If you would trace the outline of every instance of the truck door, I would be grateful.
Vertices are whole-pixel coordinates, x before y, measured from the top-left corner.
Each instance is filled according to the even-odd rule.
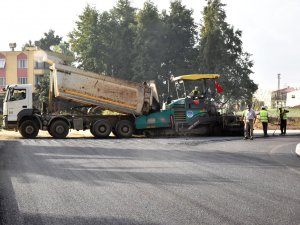
[[[5,104],[4,111],[5,109],[4,115],[7,115],[7,120],[10,121],[17,121],[17,117],[19,112],[29,107],[29,101],[28,92],[26,88],[19,88],[13,87],[15,88],[10,88],[7,93],[4,104]]]

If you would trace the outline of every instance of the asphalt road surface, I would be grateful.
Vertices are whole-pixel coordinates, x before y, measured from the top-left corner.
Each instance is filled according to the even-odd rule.
[[[0,141],[0,225],[88,225],[92,224],[115,225],[175,225],[224,224],[233,225],[252,224],[300,225],[300,158],[295,153],[295,145],[300,142],[300,136],[286,136],[284,137],[257,138],[253,141],[244,141],[239,138],[187,138],[149,139],[143,138],[98,140],[86,138],[59,140],[47,139],[25,140],[24,139]]]

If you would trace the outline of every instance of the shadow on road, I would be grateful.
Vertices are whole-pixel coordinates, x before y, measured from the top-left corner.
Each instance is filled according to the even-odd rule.
[[[136,182],[143,183],[171,185],[178,184],[199,184],[239,182],[215,174],[203,175],[175,173],[167,173],[164,166],[173,166],[173,163],[190,163],[201,166],[205,164],[220,165],[232,165],[251,168],[255,167],[272,168],[282,166],[275,161],[268,155],[264,153],[244,152],[225,152],[220,150],[208,151],[198,151],[194,150],[186,151],[182,151],[178,149],[163,150],[149,149],[115,149],[104,147],[56,146],[48,146],[30,145],[22,145],[20,141],[4,141],[4,146],[0,152],[1,161],[3,165],[13,176],[18,177],[24,182],[32,182],[25,174],[37,174],[67,180],[81,181],[91,184],[97,185],[101,184],[105,185],[105,182],[128,183]],[[119,166],[120,159],[129,161],[129,166]],[[147,166],[152,160],[161,165],[157,167]],[[110,166],[106,166],[107,160],[109,160]],[[155,169],[155,172],[150,171]]]

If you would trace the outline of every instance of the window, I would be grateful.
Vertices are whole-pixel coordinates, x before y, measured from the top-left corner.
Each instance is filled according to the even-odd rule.
[[[0,86],[5,86],[6,84],[5,77],[0,77]]]
[[[19,77],[18,79],[18,83],[21,84],[27,84],[27,77]]]
[[[35,61],[35,69],[49,69],[50,65],[46,62]]]
[[[27,59],[19,59],[18,62],[18,68],[22,69],[23,68],[27,68]]]
[[[5,67],[5,59],[0,59],[0,69],[6,68]]]
[[[43,78],[45,76],[41,75],[35,75],[35,86],[38,86]]]
[[[35,64],[35,69],[44,69],[45,65],[44,67],[44,62],[40,62],[36,61]]]
[[[10,92],[10,94],[9,101],[13,101],[22,100],[26,98],[26,89],[12,89]]]
[[[292,95],[292,98],[295,98],[295,95]]]

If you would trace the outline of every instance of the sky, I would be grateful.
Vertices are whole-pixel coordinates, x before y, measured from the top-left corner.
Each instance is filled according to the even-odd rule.
[[[250,78],[259,85],[259,89],[268,90],[276,90],[278,86],[278,74],[281,74],[280,85],[281,88],[288,86],[296,87],[300,87],[300,24],[300,0],[222,0],[222,3],[226,4],[225,9],[227,17],[226,21],[237,29],[242,30],[243,51],[250,53],[254,62],[253,73]],[[30,40],[34,41],[42,38],[44,33],[52,29],[54,30],[56,35],[62,36],[65,41],[68,41],[67,35],[75,28],[75,23],[86,5],[89,4],[101,12],[102,11],[109,10],[116,5],[117,0],[75,0],[71,1],[63,0],[53,0],[49,1],[33,0],[19,1],[21,0],[6,0],[1,2],[0,15],[1,26],[0,43],[0,51],[9,51],[9,43],[16,42],[18,47],[14,50],[20,50],[23,45]],[[182,3],[189,9],[193,9],[195,22],[201,23],[203,7],[207,4],[205,0],[182,0]],[[159,10],[168,9],[170,4],[170,0],[151,0],[158,6]],[[141,9],[145,0],[131,0],[132,6]]]

